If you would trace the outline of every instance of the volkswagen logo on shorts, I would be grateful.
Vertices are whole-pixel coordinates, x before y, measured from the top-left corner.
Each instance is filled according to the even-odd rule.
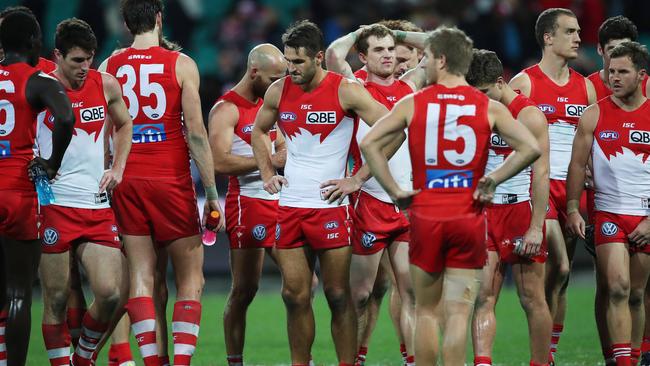
[[[275,239],[276,241],[279,240],[281,232],[280,226],[279,223],[277,225],[276,223]]]
[[[58,233],[54,228],[49,227],[45,229],[43,236],[43,243],[47,245],[53,245],[57,242],[59,238],[59,234]]]
[[[252,234],[255,239],[259,241],[262,241],[266,236],[266,229],[264,225],[260,224],[257,224],[252,230]],[[276,237],[277,235],[277,230],[276,232]]]
[[[601,233],[606,236],[611,236],[615,235],[618,231],[618,229],[617,225],[611,222],[606,222],[602,224],[601,229]]]
[[[372,233],[368,232],[365,232],[362,237],[362,245],[366,248],[371,248],[376,240],[376,236]]]
[[[334,230],[338,228],[339,226],[338,222],[336,221],[329,221],[331,222],[327,222],[324,226],[325,229],[330,230]]]

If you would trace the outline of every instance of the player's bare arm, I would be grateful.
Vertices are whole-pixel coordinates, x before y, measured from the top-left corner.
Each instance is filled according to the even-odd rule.
[[[264,183],[263,188],[270,194],[275,194],[281,191],[282,185],[288,185],[288,181],[284,177],[277,175],[276,171],[273,165],[271,154],[271,140],[269,133],[277,119],[279,102],[282,91],[282,86],[285,79],[283,78],[271,84],[265,95],[263,104],[256,116],[251,138],[251,143],[255,159],[262,179]]]
[[[531,81],[529,76],[525,72],[521,72],[516,75],[510,80],[509,85],[513,90],[526,96],[530,96],[531,92]]]
[[[199,93],[199,72],[196,64],[192,59],[185,55],[181,54],[177,59],[176,68],[176,73],[182,90],[181,95],[181,102],[184,119],[184,123],[187,130],[187,143],[193,159],[199,171],[204,187],[206,195],[206,210],[204,210],[204,220],[209,210],[220,211],[220,223],[214,230],[220,230],[225,224],[225,217],[219,203],[216,188],[214,174],[214,167],[206,130],[203,121]]]
[[[380,118],[388,113],[388,109],[383,105],[375,100],[362,85],[356,82],[348,80],[343,80],[339,88],[339,99],[341,106],[344,110],[351,111],[358,115],[365,123],[371,126]],[[330,204],[335,201],[342,202],[346,196],[359,190],[364,182],[371,178],[370,171],[364,164],[354,176],[341,179],[330,180],[322,183],[321,188],[330,187],[324,196]],[[385,147],[386,153],[388,157],[392,157],[404,140],[398,141],[393,141]]]
[[[131,148],[132,142],[132,120],[129,114],[125,103],[122,97],[122,92],[118,81],[111,75],[106,73],[102,73],[103,87],[108,109],[108,116],[110,116],[110,125],[115,127],[115,132],[113,136],[114,148],[113,163],[111,169],[105,171],[100,183],[99,188],[100,193],[107,190],[111,190],[122,181],[123,174],[126,164],[127,158]],[[110,134],[111,130],[105,131]]]
[[[426,46],[426,41],[430,33],[424,32],[417,32],[397,30],[393,30],[393,34],[397,42],[402,42],[412,46],[421,50],[423,50]]]
[[[395,203],[399,207],[403,209],[408,207],[412,201],[412,197],[420,191],[405,191],[401,189],[390,172],[388,164],[388,157],[386,156],[384,147],[388,145],[393,141],[403,141],[405,136],[404,129],[406,129],[412,118],[414,108],[414,104],[412,96],[407,96],[396,104],[393,109],[376,123],[360,144],[360,148],[366,160],[366,163],[373,175]]]
[[[272,161],[272,165],[277,169],[285,168],[284,167],[286,163],[287,153],[286,141],[282,133],[278,132],[276,135],[276,138],[274,142],[274,152],[271,159]]]
[[[600,113],[598,104],[593,104],[585,110],[580,118],[573,143],[571,159],[569,164],[567,180],[567,231],[573,235],[578,235],[583,238],[585,234],[585,223],[579,211],[580,200],[584,187],[586,169],[591,153],[591,149],[593,142],[593,135],[598,119]]]
[[[38,109],[47,108],[51,113],[54,118],[54,125],[52,137],[52,153],[50,159],[35,158],[31,164],[37,163],[45,169],[49,178],[53,179],[61,164],[62,159],[71,139],[75,120],[70,101],[61,84],[53,78],[40,73],[31,76],[26,85],[26,97],[29,103],[34,107]]]
[[[586,85],[587,94],[588,98],[588,101],[590,105],[596,103],[597,101],[597,96],[595,88],[592,82],[588,78],[584,78]]]
[[[258,169],[254,157],[248,157],[239,155],[231,154],[234,130],[239,118],[239,113],[237,108],[234,104],[224,101],[219,101],[211,110],[209,114],[208,129],[209,141],[211,149],[216,173],[226,175],[240,175],[252,172]]]
[[[473,195],[475,199],[482,203],[487,203],[492,200],[496,186],[519,172],[532,163],[541,155],[539,146],[535,138],[529,130],[520,128],[508,109],[501,103],[490,99],[488,110],[488,116],[492,130],[498,130],[508,145],[512,147],[513,151],[505,160],[503,164],[496,169],[480,179],[476,190]]]
[[[535,138],[541,151],[540,157],[533,163],[532,168],[533,172],[531,185],[532,191],[532,216],[529,228],[524,237],[524,242],[523,255],[532,257],[538,254],[543,238],[543,227],[545,219],[549,196],[549,142],[547,122],[543,113],[537,107],[531,106],[521,111],[519,116],[520,121],[528,128]]]
[[[405,82],[415,91],[422,89],[426,83],[426,75],[424,70],[424,66],[426,61],[426,57],[424,57],[416,67],[406,72],[400,79]]]
[[[357,80],[346,58],[351,48],[353,47],[363,28],[360,28],[355,31],[341,37],[332,42],[325,52],[325,57],[328,70],[339,73],[348,79]]]

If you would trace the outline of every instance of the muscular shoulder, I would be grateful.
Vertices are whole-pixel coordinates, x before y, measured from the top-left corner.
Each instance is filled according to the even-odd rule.
[[[529,76],[525,71],[520,72],[511,79],[509,83],[510,87],[516,91],[519,91],[522,95],[530,96],[531,86],[531,81]]]
[[[238,109],[236,105],[229,101],[223,100],[218,100],[215,104],[210,111],[209,116],[210,120],[217,118],[221,120],[230,125],[236,125],[239,117],[239,113]]]
[[[264,99],[264,105],[267,107],[271,106],[278,107],[283,91],[284,86],[286,79],[290,76],[286,76],[282,78],[277,80],[270,85],[265,94]]]
[[[519,120],[523,123],[528,127],[543,127],[547,126],[547,121],[545,115],[535,106],[528,106],[523,108],[520,112],[518,116],[512,116]]]
[[[184,54],[179,52],[178,57],[176,61],[176,77],[178,81],[180,86],[182,87],[184,81],[190,79],[198,79],[199,76],[198,69],[196,62],[190,57]]]
[[[103,89],[105,95],[108,101],[115,99],[113,98],[121,97],[121,87],[119,83],[115,77],[105,72],[100,72],[100,76],[102,81]]]

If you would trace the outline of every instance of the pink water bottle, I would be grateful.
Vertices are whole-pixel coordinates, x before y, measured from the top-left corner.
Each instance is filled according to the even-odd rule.
[[[216,243],[217,233],[213,230],[219,225],[220,213],[217,211],[211,211],[207,218],[203,231],[202,236],[202,240],[203,244],[207,246],[211,246]]]

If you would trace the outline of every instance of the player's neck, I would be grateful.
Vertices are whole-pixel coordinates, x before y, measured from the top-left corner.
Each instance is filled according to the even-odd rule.
[[[84,83],[83,81],[79,82],[70,81],[63,73],[60,67],[57,67],[54,73],[55,76],[64,87],[65,89],[70,90],[76,90],[80,89],[83,85]]]
[[[301,89],[306,92],[310,92],[318,87],[323,80],[326,76],[328,72],[321,67],[317,67],[316,72],[314,76],[310,82],[305,84],[300,85]]]
[[[565,58],[549,51],[544,53],[542,58],[538,65],[542,71],[546,75],[557,84],[561,86],[568,83],[570,73],[568,65],[568,60]]]
[[[16,63],[25,63],[29,64],[30,60],[28,56],[12,52],[8,52],[10,53],[5,53],[5,58],[0,61],[2,65],[10,65]]]
[[[633,111],[640,107],[648,99],[643,96],[642,89],[643,85],[639,85],[635,91],[635,92],[630,95],[626,97],[620,98],[612,95],[612,99],[616,105],[618,105],[622,109],[626,111]]]
[[[151,31],[139,34],[135,36],[131,47],[135,49],[145,49],[158,46],[160,45],[160,38],[158,33],[155,29]]]
[[[448,88],[453,88],[458,86],[469,85],[466,80],[464,76],[452,74],[444,72],[440,72],[436,84],[444,86]]]
[[[389,75],[385,77],[380,76],[373,73],[368,72],[367,76],[366,81],[374,83],[380,85],[384,86],[388,86],[392,85],[395,81],[394,75],[392,74]]]
[[[512,102],[518,95],[509,85],[505,84],[504,88],[500,102],[508,107]]]
[[[248,74],[247,72],[243,79],[238,82],[232,89],[236,93],[248,101],[252,103],[257,103],[259,98],[254,94],[250,79],[248,78]]]

